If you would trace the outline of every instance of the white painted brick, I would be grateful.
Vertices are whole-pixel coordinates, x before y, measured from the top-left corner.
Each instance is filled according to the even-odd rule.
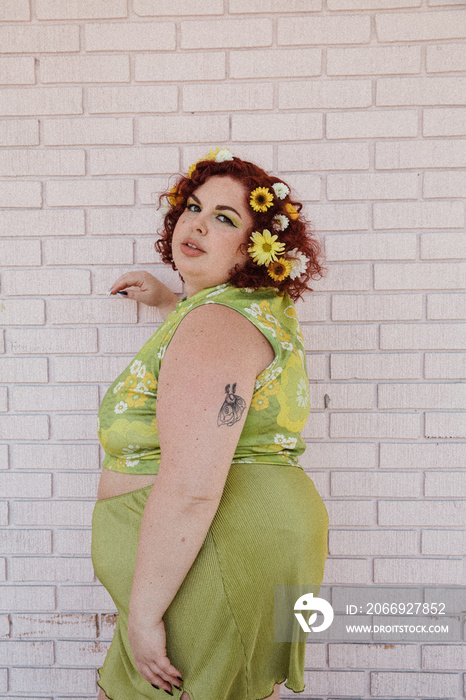
[[[59,589],[58,594],[58,599],[59,609],[65,611],[69,610],[78,612],[79,611],[99,610],[100,611],[115,611],[115,606],[108,592],[101,585],[95,586],[64,586]]]
[[[71,351],[79,353],[91,353],[97,351],[97,330],[94,328],[64,329],[42,328],[40,329],[12,329],[9,333],[9,338],[11,346],[13,352],[17,353],[46,354],[54,354],[67,353]]]
[[[222,0],[203,0],[202,4],[193,6],[190,0],[133,0],[133,8],[136,15],[145,16],[182,15],[182,16],[193,14],[197,16],[205,14],[221,15],[225,12]]]
[[[463,0],[428,0],[428,5],[430,6],[451,5],[463,5]]]
[[[171,22],[151,22],[102,23],[90,24],[85,25],[85,43],[86,51],[126,51],[131,52],[138,51],[171,50],[176,49],[175,30],[175,24]]]
[[[29,0],[4,0],[0,6],[0,21],[19,21],[30,20],[30,13]]]
[[[288,113],[278,114],[233,114],[232,119],[232,140],[245,141],[282,141],[286,138],[285,134],[289,134],[289,138],[294,141],[316,139],[321,139],[323,135],[323,120],[321,114],[299,113]],[[268,125],[264,131],[264,123]]]
[[[124,369],[118,369],[125,358],[121,357],[115,359],[108,355],[125,353],[135,355],[156,330],[155,326],[149,327],[142,326],[138,324],[135,328],[127,328],[123,327],[99,328],[99,350],[106,356],[101,358],[92,358],[92,362],[89,357],[85,367],[82,363],[74,365],[71,361],[69,365],[70,377],[73,370],[77,373],[73,376],[79,377],[87,367],[88,376],[93,377],[91,381],[98,377],[97,381],[104,381],[108,364],[112,366],[110,372],[115,371],[113,379]],[[64,361],[54,362],[56,378],[57,381],[65,381],[67,376],[67,362],[78,358],[68,358]],[[85,378],[81,376],[77,381],[81,381]]]
[[[90,235],[152,234],[156,234],[156,220],[153,209],[138,209],[134,208],[117,210],[113,209],[91,210],[88,213],[88,231]],[[174,170],[178,170],[177,166]]]
[[[378,406],[385,409],[396,408],[415,408],[456,409],[466,408],[466,386],[459,383],[427,383],[421,384],[411,383],[409,384],[379,384],[378,389]]]
[[[328,10],[364,10],[373,9],[378,10],[385,9],[411,7],[416,7],[421,4],[421,0],[328,0]]]
[[[443,45],[427,46],[426,55],[426,69],[428,73],[443,72],[462,71],[466,70],[466,48],[464,44],[449,44]]]
[[[298,318],[301,322],[308,322],[325,321],[327,317],[326,308],[326,300],[324,296],[315,296],[310,304],[305,300],[298,300],[295,305]],[[315,361],[318,356],[313,356],[312,360]]]
[[[354,585],[361,584],[369,584],[372,577],[368,559],[345,558],[329,558],[326,563],[325,570],[325,582]],[[338,683],[337,687],[332,683],[333,689],[340,694],[346,691],[350,683],[354,689],[354,678],[355,672],[343,672],[339,671],[334,674]],[[311,689],[324,693],[325,683],[329,683],[333,679],[328,678],[321,678],[321,684]],[[359,678],[359,687],[362,691],[362,679]],[[313,671],[312,676],[317,672]]]
[[[411,74],[420,72],[420,47],[414,46],[397,46],[362,47],[346,48],[329,47],[327,51],[327,75]]]
[[[90,666],[94,667],[103,665],[110,643],[98,640],[94,642],[86,641],[77,642],[67,641],[56,642],[56,658],[58,664],[68,666]]]
[[[80,50],[79,27],[75,25],[35,25],[23,26],[14,24],[9,26],[0,26],[0,45],[3,53],[38,53],[61,52],[72,52]]]
[[[193,75],[202,76],[202,80],[223,80],[226,76],[226,54],[222,52],[195,52],[148,54],[138,54],[134,55],[135,67],[135,80],[140,82],[167,81],[192,81]],[[201,10],[200,6],[196,6],[196,11]]]
[[[136,240],[135,249],[135,262],[142,264],[149,264],[154,265],[153,275],[169,286],[173,284],[177,287],[181,287],[182,283],[177,271],[173,271],[161,262],[161,257],[154,247],[154,237],[144,237]],[[174,276],[171,272],[175,272]]]
[[[11,613],[15,612],[42,611],[53,610],[55,607],[55,588],[52,586],[2,586],[2,595],[0,599],[0,608]]]
[[[349,174],[327,175],[327,195],[329,200],[366,199],[416,199],[418,189],[417,185],[418,177],[415,173],[353,173]],[[334,114],[328,114],[327,118],[335,116]],[[373,238],[380,238],[380,234]]]
[[[10,686],[12,691],[22,693],[30,691],[31,688],[47,688],[48,692],[57,693],[61,692],[70,693],[95,693],[95,670],[58,668],[53,667],[32,669],[22,667],[10,669]]]
[[[374,559],[374,583],[394,583],[398,585],[407,584],[425,584],[440,585],[446,582],[450,585],[462,585],[462,563],[460,559],[456,560],[411,558],[407,561],[403,559],[392,559],[388,558]],[[442,692],[445,693],[445,686],[442,684]],[[436,692],[430,697],[438,697]],[[429,690],[432,694],[432,685]],[[452,676],[448,676],[449,681]],[[450,682],[450,687],[454,686]]]
[[[178,149],[171,146],[163,147],[140,147],[103,149],[97,148],[91,150],[90,157],[90,171],[91,175],[125,174],[133,173],[150,174],[161,172],[175,172],[178,167]]]
[[[448,412],[450,413],[425,413],[425,436],[428,438],[466,438],[466,414],[464,411],[456,413]]]
[[[118,144],[133,144],[133,123],[131,118],[117,117],[99,117],[93,118],[48,119],[43,123],[44,144],[49,145],[69,145],[82,144],[93,145],[107,144],[111,145]]]
[[[127,0],[36,0],[36,14],[38,19],[87,19],[110,18],[125,18],[128,16],[127,11]]]
[[[280,171],[307,170],[360,170],[369,168],[369,157],[367,144],[339,143],[317,143],[315,144],[284,144],[278,146],[278,162]]]
[[[424,495],[428,497],[435,497],[458,498],[462,496],[466,496],[466,471],[461,471],[451,472],[445,471],[443,472],[430,472],[425,474],[425,490]]]
[[[328,645],[329,655],[329,667],[344,668],[349,669],[353,668],[382,669],[418,669],[419,664],[418,657],[418,650],[414,644],[379,644],[345,643],[341,644],[331,643]]]
[[[97,427],[96,424],[96,413],[90,414],[81,413],[79,414],[54,414],[51,418],[51,424],[52,436],[57,440],[69,440],[71,435],[74,440],[95,440]]]
[[[466,667],[466,647],[463,645],[451,645],[444,644],[440,645],[426,645],[422,647],[422,669],[430,669],[443,671],[456,669],[461,670]]]
[[[229,119],[227,115],[174,115],[168,117],[164,116],[144,117],[139,118],[139,142],[144,143],[165,143],[188,142],[221,142],[229,140]]]
[[[71,235],[80,235],[85,233],[84,211],[80,210],[67,210],[59,211],[37,210],[30,211],[18,212],[0,211],[0,236],[60,236],[64,234]]]
[[[331,353],[331,379],[413,379],[420,378],[421,371],[420,366],[420,356],[416,353],[369,353],[359,354]]]
[[[319,11],[323,8],[321,0],[261,0],[260,5],[260,12],[265,12],[269,13],[278,12],[282,13],[287,12],[304,12]],[[230,0],[229,7],[230,13],[254,13],[259,11],[257,4],[253,4],[247,0]]]
[[[464,226],[464,203],[457,201],[446,202],[442,201],[436,202],[379,202],[373,204],[374,218],[374,229],[445,228],[459,228]]]
[[[58,613],[60,614],[33,614],[25,615],[18,614],[14,615],[13,620],[15,632],[15,636],[19,638],[52,638],[56,639],[65,638],[74,638],[91,639],[97,637],[97,615],[93,614],[86,614],[82,613],[78,615]]]
[[[257,84],[248,82],[241,83],[237,82],[224,83],[213,83],[186,84],[182,87],[184,111],[189,112],[247,111],[256,110],[273,109],[273,83],[261,83],[259,88]]]
[[[47,183],[46,199],[48,206],[122,206],[134,204],[134,182],[130,180],[114,180],[83,180],[51,181]],[[85,240],[81,244],[85,246]],[[58,243],[54,241],[54,246]]]
[[[443,443],[431,444],[396,444],[382,443],[380,447],[380,466],[382,469],[405,468],[423,469],[428,468],[434,468],[439,469],[448,468],[452,469],[464,467],[464,460],[466,456],[466,445],[459,444],[447,444]]]
[[[466,190],[466,173],[462,172],[446,171],[440,171],[438,172],[426,172],[424,175],[424,197],[463,197]]]
[[[168,188],[169,190],[169,182],[167,176],[160,176],[158,177],[142,177],[137,180],[138,201],[142,204],[148,204],[158,208],[158,196]],[[158,222],[162,223],[157,211],[152,210],[151,211],[152,218],[157,217]],[[139,121],[140,125],[146,119],[142,116]],[[139,212],[143,210],[135,210]]]
[[[376,330],[373,326],[349,324],[340,324],[332,326],[317,325],[308,327],[302,325],[302,330],[307,351],[340,350],[367,350],[376,349],[377,345],[377,337]]]
[[[373,388],[369,384],[341,383],[331,382],[333,383],[321,383],[311,384],[309,391],[310,395],[310,404],[312,409],[325,409],[324,396],[327,395],[330,400],[328,406],[330,410],[355,408],[356,409],[370,408],[374,407],[374,395]]]
[[[392,555],[414,555],[418,553],[417,534],[415,530],[386,530],[364,531],[352,530],[344,531],[332,529],[329,533],[329,554],[333,556]],[[356,667],[361,668],[361,659]],[[376,668],[381,668],[377,664]]]
[[[328,273],[324,277],[319,280],[313,281],[313,289],[316,291],[343,290],[347,291],[358,290],[366,290],[370,289],[371,283],[371,273],[370,266],[362,263],[350,264],[344,264],[332,263],[327,266]]]
[[[81,114],[83,110],[82,105],[82,87],[71,87],[49,88],[41,87],[24,89],[10,88],[2,89],[2,99],[0,105],[0,115],[9,116],[77,114]]]
[[[88,555],[91,550],[91,530],[56,530],[54,533],[54,552],[59,554],[76,555]]]
[[[21,56],[19,57],[0,57],[0,85],[26,85],[35,83],[35,69],[33,56]]]
[[[0,412],[5,412],[8,410],[7,389],[6,387],[0,387]],[[6,463],[7,459],[7,453],[5,452],[5,456],[4,460]],[[2,457],[3,456],[1,452],[0,453],[0,457]],[[6,445],[5,448],[6,450]],[[0,463],[1,465],[1,460]]]
[[[279,109],[289,109],[290,104],[296,109],[302,108],[307,109],[322,109],[368,107],[372,105],[371,86],[371,80],[327,80],[320,78],[314,80],[283,82],[279,84]]]
[[[377,36],[379,41],[410,41],[414,42],[443,39],[466,38],[466,16],[464,12],[458,11],[418,12],[412,13],[394,13],[375,15]]]
[[[54,496],[58,498],[96,498],[97,492],[97,488],[100,477],[100,473],[70,473],[65,472],[54,474],[53,478]]]
[[[55,470],[67,469],[86,470],[99,468],[99,449],[97,444],[68,444],[62,445],[42,444],[15,444],[11,446],[11,455],[12,469],[41,469]]]
[[[461,258],[466,257],[466,238],[463,232],[453,233],[455,232],[441,233],[433,232],[431,233],[425,233],[421,235],[421,258],[426,259],[436,259]]]
[[[32,325],[43,324],[45,321],[45,302],[41,300],[27,299],[29,300],[19,299],[5,299],[0,302],[0,326],[15,325]]]
[[[379,110],[363,112],[336,112],[327,114],[327,138],[332,139],[409,137],[416,136],[418,131],[418,114],[413,110]]]
[[[35,119],[21,120],[15,119],[13,120],[0,120],[0,146],[14,146],[35,145],[39,145],[39,120]]]
[[[8,357],[6,358],[0,358],[0,382],[16,384],[21,383],[36,383],[48,381],[47,358],[28,358]]]
[[[370,36],[370,17],[361,15],[357,16],[313,16],[299,15],[295,17],[279,17],[277,22],[278,38],[278,45],[352,44],[369,42]]]
[[[416,473],[386,472],[373,473],[364,471],[358,473],[343,471],[331,474],[331,495],[339,497],[404,497],[408,493],[413,496],[422,496],[422,487],[420,475]],[[381,537],[386,533],[380,533]]]
[[[378,505],[379,511],[379,525],[400,527],[407,526],[434,526],[461,527],[464,523],[464,505],[461,501],[429,500],[421,500],[385,501],[381,500]],[[400,572],[399,583],[405,582],[405,576]],[[418,578],[413,575],[411,582],[416,582]],[[407,565],[407,560],[399,560],[402,564]],[[427,583],[427,579],[421,579],[421,583]]]
[[[427,296],[427,318],[439,320],[448,319],[454,319],[459,320],[466,319],[466,307],[464,294],[432,294]]]
[[[12,388],[12,408],[18,411],[24,410],[37,411],[63,411],[90,410],[98,408],[99,403],[98,398],[98,388],[95,386],[49,386],[16,386]]]
[[[85,55],[61,56],[49,56],[41,58],[41,83],[96,83],[128,82],[130,78],[130,69],[129,56],[118,55],[108,56],[89,56]]]
[[[158,85],[154,86],[110,87],[89,87],[87,93],[88,113],[131,113],[146,112],[150,113],[171,112],[177,110],[178,96],[177,87],[173,85]]]
[[[101,625],[100,638],[109,639],[111,640],[113,637],[116,625],[117,615],[109,613],[101,613]]]
[[[39,530],[13,529],[9,528],[0,530],[0,548],[3,554],[49,554],[52,550],[52,532],[49,530]]]
[[[232,79],[257,78],[303,77],[316,76],[321,74],[322,53],[320,48],[303,48],[297,49],[275,49],[253,50],[231,51],[229,55],[229,74]]]
[[[33,434],[36,440],[46,440],[49,436],[49,426],[48,417],[44,415],[4,415],[0,422],[0,438],[8,440],[22,440],[30,438]]]
[[[466,263],[455,263],[423,262],[421,263],[404,263],[400,264],[390,263],[375,263],[374,268],[374,289],[464,289],[465,279]]]
[[[302,433],[303,439],[313,439],[326,438],[328,434],[328,419],[324,412],[312,411],[303,429]]]
[[[328,234],[325,238],[325,244],[326,260],[381,260],[412,259],[417,257],[417,242],[415,233],[398,233],[380,234],[363,233],[333,236]]]
[[[128,364],[144,343],[144,340],[134,350],[133,355],[117,356],[110,357],[106,356],[93,357],[67,356],[54,358],[54,377],[56,382],[98,382],[103,383],[107,382],[112,383],[117,376],[125,369]],[[118,353],[121,353],[121,347],[116,341],[116,337],[115,328],[108,329],[109,339],[113,338],[113,349],[114,353],[116,344]],[[145,329],[146,341],[152,334]],[[124,329],[128,334],[132,333],[130,329]]]
[[[425,377],[432,379],[466,379],[466,353],[425,353]]]
[[[11,580],[22,582],[32,581],[51,582],[91,582],[94,578],[92,563],[89,558],[41,557],[25,557],[12,557],[10,560]]]
[[[0,259],[2,262],[2,266],[36,266],[41,264],[41,246],[39,240],[19,240],[8,240],[0,241]],[[17,192],[19,194],[20,186],[25,184],[26,196],[29,183],[6,183],[5,191],[3,193],[6,197],[10,191],[14,197]],[[15,185],[10,189],[9,184]],[[40,183],[30,183],[34,185]]]
[[[8,270],[3,273],[3,288],[5,293],[11,295],[47,295],[70,294],[81,295],[90,293],[90,274],[88,270],[73,269],[71,270],[55,270],[42,268],[33,270]]]
[[[380,333],[380,345],[381,349],[403,350],[434,349],[444,350],[455,349],[463,349],[466,342],[466,329],[460,324],[435,323],[429,324],[405,324],[401,325],[391,324],[385,324],[381,326]]]
[[[5,208],[38,207],[42,207],[42,185],[40,182],[28,181],[22,181],[10,182],[4,181],[0,193],[0,206]],[[27,260],[28,249],[26,246],[25,255],[25,260]],[[0,259],[4,260],[2,251],[0,254]],[[40,251],[40,244],[38,240],[36,243]],[[30,249],[33,244],[29,244]],[[40,264],[40,255],[39,260],[38,264]],[[22,245],[26,245],[23,241]]]
[[[101,238],[94,240],[86,238],[68,238],[56,241],[48,239],[45,243],[45,261],[47,265],[94,264],[133,264],[133,242],[127,238],[115,238],[111,239]]]
[[[252,18],[219,20],[215,19],[209,20],[190,20],[181,22],[181,41],[180,45],[182,49],[206,49],[211,48],[268,46],[272,45],[272,32],[273,26],[271,18]]]
[[[0,352],[5,352],[5,350],[4,335],[3,330],[1,330],[0,335]]]
[[[128,272],[128,266],[124,267],[119,267],[105,266],[107,267],[95,268],[93,272],[93,290],[96,295],[106,295],[107,291],[112,287],[116,279],[126,272]],[[151,273],[158,279],[174,291],[181,292],[182,283],[177,272],[173,270],[166,265],[158,266],[151,268]],[[154,321],[152,318],[151,313],[155,311],[157,318],[154,323],[161,323],[163,319],[155,307],[148,307],[142,304],[139,309],[139,322],[146,324],[153,325]],[[130,304],[133,303],[129,298],[122,299]],[[149,317],[146,321],[146,315],[147,311]],[[132,270],[134,273],[135,269],[133,266]],[[136,258],[137,262],[141,261]],[[154,241],[152,240],[152,246]]]
[[[420,437],[420,415],[412,413],[387,413],[377,412],[355,413],[333,413],[330,417],[330,434],[332,438],[348,437],[353,438],[388,438],[392,439],[403,438],[414,439]]]
[[[52,324],[73,324],[77,323],[81,324],[128,323],[137,323],[137,306],[136,302],[122,299],[119,297],[114,296],[107,299],[89,299],[83,298],[79,300],[63,300],[51,299],[48,308],[48,315],[49,319]],[[72,347],[68,347],[66,351],[75,350]]]
[[[7,525],[9,524],[9,520],[8,503],[7,501],[2,501],[4,502],[0,502],[0,524],[3,525]]]
[[[0,615],[0,637],[9,637],[10,635],[10,627],[9,616],[7,615]]]
[[[0,175],[9,176],[34,175],[34,176],[49,175],[81,175],[85,173],[84,151],[76,149],[71,151],[57,150],[8,149],[0,153]]]
[[[381,78],[377,80],[376,95],[376,105],[447,105],[464,104],[466,100],[465,95],[466,78],[458,77],[429,77],[405,78],[401,77]],[[400,17],[406,22],[406,17],[403,13]]]
[[[34,642],[12,641],[0,641],[0,656],[6,666],[45,666],[54,664],[53,641]]]
[[[422,543],[421,550],[423,554],[435,554],[444,555],[447,551],[450,556],[459,555],[463,555],[466,548],[466,530],[452,531],[443,530],[424,530],[421,535],[422,539]]]
[[[61,526],[59,525],[72,526],[90,526],[94,504],[92,501],[47,501],[43,502],[39,501],[17,501],[12,504],[13,516],[13,520],[15,524],[41,526],[46,525]],[[24,610],[33,609],[24,607]]]

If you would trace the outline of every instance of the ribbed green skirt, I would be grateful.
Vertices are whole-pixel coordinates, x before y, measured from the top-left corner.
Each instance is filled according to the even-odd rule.
[[[304,663],[307,635],[303,632],[303,641],[274,642],[274,585],[312,585],[316,596],[323,579],[327,550],[328,512],[312,481],[300,467],[281,465],[236,463],[231,465],[219,506],[197,557],[163,617],[166,631],[168,659],[181,671],[184,680],[181,691],[172,685],[173,698],[179,698],[184,690],[195,700],[260,700],[272,695],[274,684],[286,682],[286,687],[298,693],[304,691]],[[99,671],[99,685],[110,700],[166,700],[166,692],[152,687],[137,670],[127,635],[128,609],[141,520],[152,485],[123,495],[97,501],[93,515],[92,542],[92,559],[96,575],[112,597],[118,611],[115,633],[103,666]]]

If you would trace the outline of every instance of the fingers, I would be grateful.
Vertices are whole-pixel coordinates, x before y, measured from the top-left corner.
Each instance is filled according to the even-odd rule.
[[[172,685],[179,689],[181,688],[182,681],[181,674],[177,671],[175,675],[164,672],[160,667],[154,663],[149,666],[147,666],[143,675],[152,685],[156,685],[167,692],[171,693],[172,689]]]
[[[129,287],[142,287],[144,283],[145,271],[138,271],[134,272],[129,272],[122,275],[114,282],[110,290],[109,289],[109,294],[115,294],[120,291],[124,290]]]

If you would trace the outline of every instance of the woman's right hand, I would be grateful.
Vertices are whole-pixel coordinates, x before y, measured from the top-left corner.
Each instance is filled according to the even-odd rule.
[[[113,295],[122,291],[127,292],[124,296],[150,306],[158,307],[161,309],[170,309],[174,308],[179,299],[169,288],[148,272],[139,271],[129,272],[122,275],[116,280],[108,294]]]

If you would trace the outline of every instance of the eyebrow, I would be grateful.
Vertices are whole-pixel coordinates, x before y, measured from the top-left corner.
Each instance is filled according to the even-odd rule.
[[[225,205],[218,205],[217,204],[216,209],[221,210],[230,210],[237,214],[240,219],[241,219],[241,215],[233,208],[229,206]],[[190,197],[195,200],[198,204],[201,204],[201,202],[197,196],[195,194],[191,194]]]

